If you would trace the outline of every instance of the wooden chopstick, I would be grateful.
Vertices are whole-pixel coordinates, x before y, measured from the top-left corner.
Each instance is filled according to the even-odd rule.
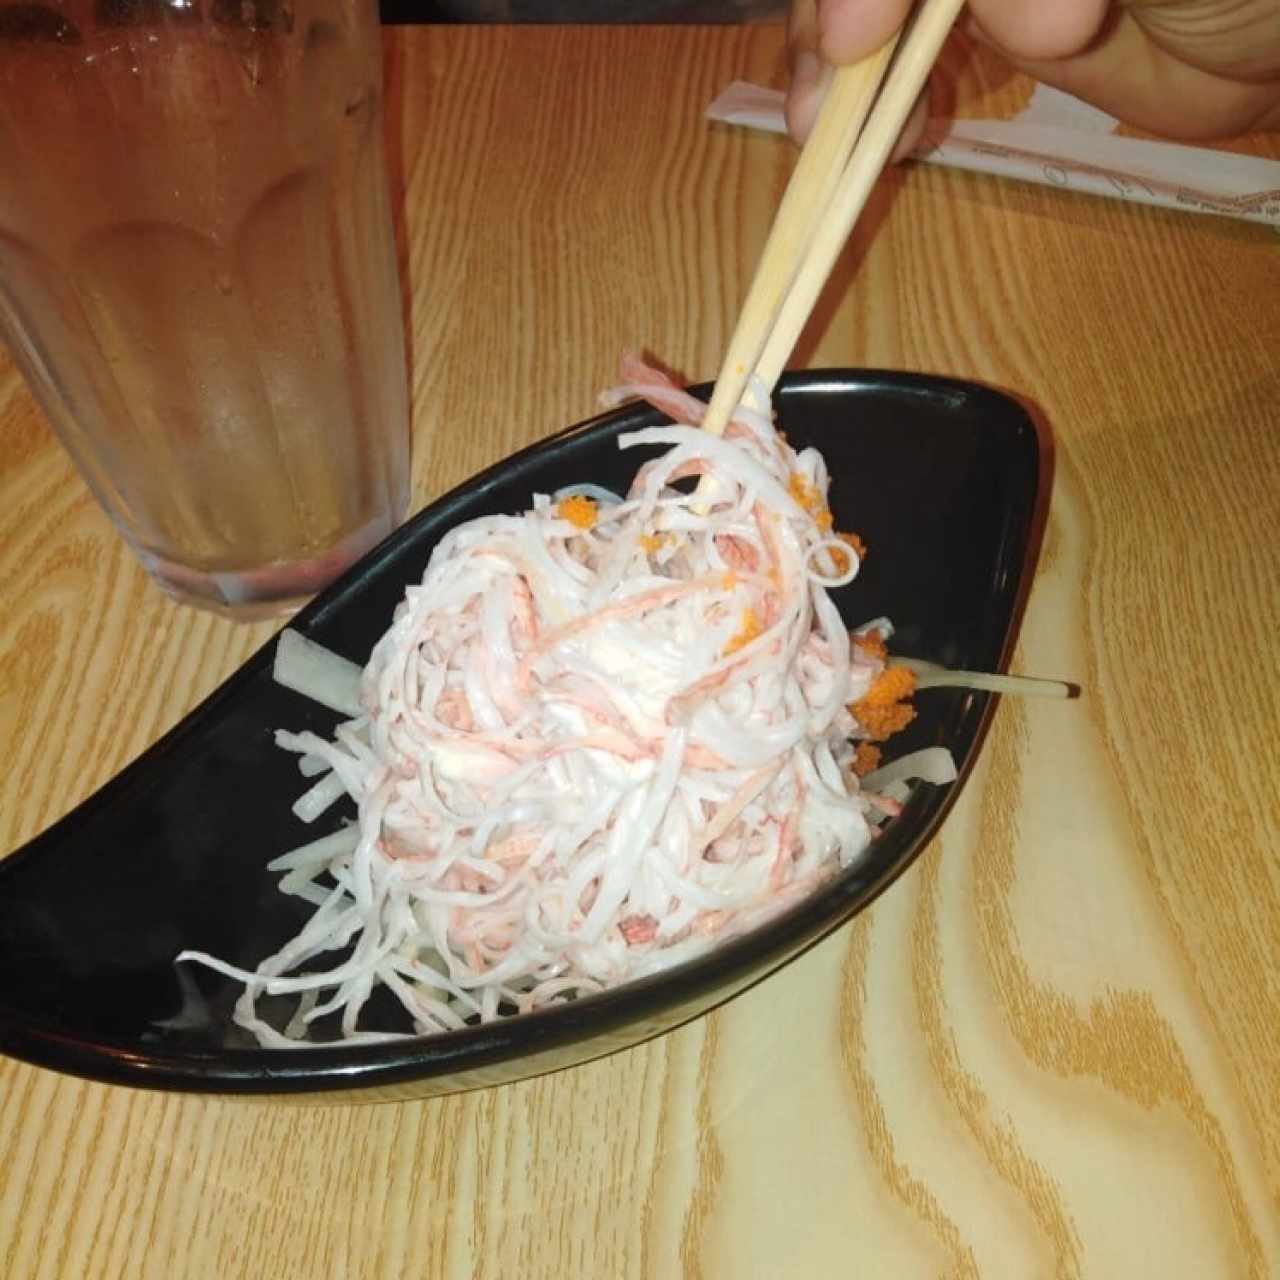
[[[965,0],[924,0],[915,13],[874,106],[807,250],[757,361],[755,373],[769,390],[773,389],[852,230],[935,63],[942,46]]]
[[[722,364],[702,427],[720,435],[740,400],[789,289],[860,134],[897,39],[862,62],[836,70],[809,137],[800,154],[777,211]]]
[[[837,73],[781,204],[718,379],[703,426],[716,433],[722,432],[754,373],[771,392],[923,86],[965,0],[921,0],[900,39],[863,62]],[[860,130],[848,150],[842,149],[849,129]],[[823,131],[822,147],[809,150],[821,127]],[[803,164],[806,169],[803,184],[792,197]],[[837,84],[848,87],[833,101]]]

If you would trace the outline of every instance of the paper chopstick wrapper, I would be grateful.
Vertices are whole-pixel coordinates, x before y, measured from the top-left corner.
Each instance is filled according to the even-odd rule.
[[[913,159],[1163,207],[1243,219],[1280,228],[1280,161],[1209,149],[1118,136],[1111,132],[1117,121],[1059,90],[1038,84],[1029,106],[1014,120],[932,120]],[[740,81],[732,83],[706,110],[709,119],[775,132],[785,132],[782,93]]]

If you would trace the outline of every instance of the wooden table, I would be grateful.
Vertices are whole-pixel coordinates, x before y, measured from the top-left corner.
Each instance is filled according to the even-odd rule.
[[[671,1036],[574,1071],[511,1087],[414,1104],[305,1110],[115,1090],[0,1061],[0,1275],[45,1278],[425,1277],[1252,1276],[1280,1275],[1280,669],[1280,444],[1280,240],[1268,229],[918,167],[886,178],[800,353],[801,363],[902,367],[979,378],[1034,398],[1057,434],[1057,480],[1047,538],[1015,665],[1083,683],[1078,703],[1001,705],[980,767],[938,840],[896,887],[854,923],[753,991]],[[624,346],[646,346],[693,377],[712,375],[793,155],[786,142],[704,125],[700,110],[729,79],[783,80],[781,31],[763,26],[734,29],[425,29],[388,36],[389,129],[414,299],[415,496],[420,503],[522,444],[590,413]],[[17,847],[97,788],[215,687],[271,633],[173,607],[151,589],[73,473],[10,366],[0,356],[0,735],[0,851]],[[1004,111],[1027,87],[980,62],[958,88],[961,100]]]

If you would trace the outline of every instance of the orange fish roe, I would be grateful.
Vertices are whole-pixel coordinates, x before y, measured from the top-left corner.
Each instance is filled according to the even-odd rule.
[[[891,666],[881,673],[865,696],[849,708],[871,741],[882,741],[904,728],[915,718],[915,710],[906,700],[915,692],[915,676],[907,667]]]
[[[846,543],[851,547],[860,560],[866,559],[867,549],[865,544],[861,538],[856,533],[846,532],[836,534],[837,538]]]
[[[726,646],[724,652],[725,656],[735,653],[741,649],[761,634],[762,629],[758,616],[753,608],[749,607],[743,611],[740,629],[730,640]]]
[[[596,524],[598,516],[598,504],[594,499],[582,494],[576,494],[562,500],[556,507],[556,515],[583,530],[589,530]]]
[[[673,540],[671,534],[661,533],[642,534],[639,539],[639,545],[646,554],[654,554]]]
[[[789,478],[788,491],[798,504],[807,510],[811,511],[821,501],[814,486],[800,472],[792,472]]]
[[[831,558],[837,574],[844,574],[850,569],[849,555],[839,548],[829,548],[827,553]],[[846,533],[837,533],[835,537],[850,546],[860,561],[865,556],[865,548],[861,541],[856,534]],[[830,513],[826,512],[827,519],[825,524],[820,516],[817,521],[820,528],[829,529],[831,524]]]
[[[887,661],[888,654],[887,645],[882,632],[878,630],[872,630],[861,634],[851,634],[851,640],[854,646],[868,656],[883,662]]]
[[[853,772],[861,778],[878,767],[881,761],[881,749],[866,740],[857,744],[852,764]]]
[[[884,706],[865,706],[863,702],[853,704],[852,710],[859,723],[872,741],[883,741],[903,729],[914,719],[916,714],[914,708],[907,702],[895,703]]]
[[[914,673],[906,666],[894,665],[886,668],[877,678],[861,702],[873,706],[887,706],[904,698],[908,698],[914,694],[916,682]]]
[[[820,529],[827,530],[832,528],[833,518],[820,491],[799,472],[791,472],[788,484],[788,492],[802,508],[812,515]]]

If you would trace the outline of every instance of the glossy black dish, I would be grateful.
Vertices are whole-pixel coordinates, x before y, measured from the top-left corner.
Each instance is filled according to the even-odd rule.
[[[296,932],[309,907],[278,892],[268,859],[338,824],[339,813],[304,829],[289,810],[301,788],[294,758],[272,745],[275,728],[329,730],[338,717],[271,681],[274,639],[193,713],[97,794],[0,865],[0,1052],[54,1069],[118,1084],[198,1092],[354,1100],[426,1095],[514,1080],[590,1059],[669,1029],[743,989],[848,919],[900,875],[933,835],[975,761],[992,707],[988,694],[934,689],[917,697],[918,720],[893,743],[894,754],[935,742],[951,748],[962,776],[952,787],[919,786],[905,810],[857,863],[809,899],[760,929],[674,970],[573,1004],[460,1032],[371,1046],[264,1050],[229,1021],[237,984],[172,959],[183,948],[205,950],[249,969]],[[834,596],[851,626],[884,613],[896,623],[895,652],[957,666],[993,670],[1005,666],[1034,564],[1046,493],[1037,427],[1014,399],[976,385],[932,377],[846,370],[788,375],[776,397],[780,425],[794,445],[816,444],[827,456],[837,528],[858,531],[870,549],[859,578]],[[618,433],[666,420],[647,406],[635,404],[571,429],[488,470],[421,512],[294,619],[293,627],[359,663],[385,628],[406,584],[419,578],[432,547],[445,529],[473,516],[524,509],[533,494],[588,480],[622,490],[642,458],[615,448]]]

